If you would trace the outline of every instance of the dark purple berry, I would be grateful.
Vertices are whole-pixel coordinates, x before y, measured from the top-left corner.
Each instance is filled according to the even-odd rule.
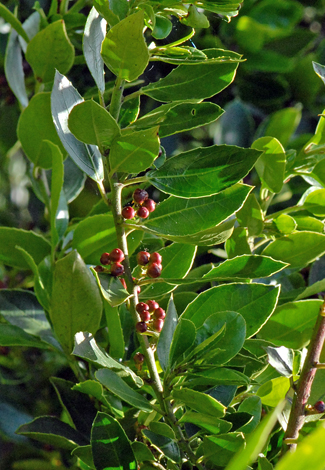
[[[138,333],[144,333],[146,332],[148,328],[147,324],[143,321],[136,323],[136,329]]]
[[[149,210],[146,208],[142,206],[137,210],[137,213],[138,217],[143,218],[147,218],[149,215]]]
[[[136,257],[138,265],[143,266],[147,265],[149,263],[150,259],[150,253],[149,253],[145,251],[140,251],[142,252],[138,252]]]
[[[111,265],[111,272],[110,270],[111,275],[116,276],[114,277],[121,276],[123,273],[124,275],[124,266],[121,264],[117,262]]]
[[[153,212],[155,210],[156,204],[154,200],[147,198],[149,199],[146,199],[143,203],[143,208],[144,206],[147,210],[148,208],[149,213]]]
[[[325,409],[325,403],[323,401],[319,401],[315,403],[314,408],[320,413],[324,413]]]
[[[100,258],[100,263],[104,265],[106,265],[110,264],[110,254],[106,252],[102,254]]]
[[[134,203],[135,202],[139,204],[142,204],[147,198],[148,200],[148,193],[144,189],[138,188],[134,191],[133,196]]]
[[[150,264],[147,270],[147,275],[151,278],[158,278],[161,274],[162,268],[161,264],[153,263],[151,264]]]
[[[134,218],[135,217],[136,211],[131,206],[127,206],[122,209],[122,214],[123,218],[127,219],[129,220]]]
[[[118,248],[115,249],[111,251],[109,256],[111,261],[119,263],[123,261],[125,258],[124,254],[122,250]]]

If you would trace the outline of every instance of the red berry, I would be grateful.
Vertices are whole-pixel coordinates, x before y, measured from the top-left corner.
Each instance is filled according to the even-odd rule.
[[[127,206],[123,208],[122,213],[123,218],[127,219],[129,220],[134,218],[136,213],[132,206]]]
[[[323,401],[319,401],[315,403],[314,407],[319,413],[323,413],[325,410],[325,403]]]
[[[133,199],[136,203],[141,204],[147,199],[148,199],[148,193],[144,189],[138,188],[134,191],[133,195]]]
[[[155,301],[154,300],[150,300],[146,302],[149,307],[149,312],[152,313],[157,309],[159,308],[159,304]]]
[[[155,210],[156,204],[154,200],[150,199],[146,199],[143,203],[143,208],[144,206],[147,210],[148,208],[149,213],[153,212]]]
[[[166,313],[165,310],[160,307],[156,309],[155,310],[153,314],[153,317],[156,319],[164,319],[166,317]]]
[[[101,266],[99,265],[95,267],[94,270],[98,273],[103,272],[105,269]],[[0,287],[1,289],[1,285],[0,283]]]
[[[147,218],[149,215],[149,210],[146,208],[142,206],[137,210],[137,213],[138,217],[143,218]]]
[[[161,264],[153,263],[151,264],[150,264],[147,270],[147,275],[152,278],[158,278],[161,274],[162,268]]]
[[[161,264],[162,262],[162,257],[159,253],[155,252],[153,253],[152,253],[150,258],[150,262],[153,263]]]
[[[110,270],[111,275],[116,276],[114,277],[124,274],[124,266],[117,262],[111,265],[111,272]]]
[[[149,311],[149,307],[146,303],[142,302],[139,302],[136,306],[136,311],[140,314],[145,311]]]
[[[145,358],[143,354],[139,352],[137,352],[134,356],[133,358],[134,362],[138,364],[142,364],[143,363]]]
[[[140,251],[142,252],[138,252],[136,257],[138,265],[143,266],[147,265],[149,263],[150,259],[150,253],[149,253],[145,251]]]
[[[106,252],[102,254],[100,258],[100,263],[104,265],[106,265],[110,264],[110,254]]]
[[[143,321],[136,323],[136,328],[137,332],[141,333],[145,333],[146,332],[148,328],[147,324]]]
[[[153,329],[158,332],[160,333],[162,329],[164,324],[164,320],[162,319],[155,319],[152,324]]]
[[[111,251],[109,256],[111,261],[121,263],[125,258],[124,254],[122,250],[118,248],[115,249]]]
[[[151,316],[149,312],[148,311],[144,311],[140,313],[140,317],[142,321],[147,322],[151,319]]]

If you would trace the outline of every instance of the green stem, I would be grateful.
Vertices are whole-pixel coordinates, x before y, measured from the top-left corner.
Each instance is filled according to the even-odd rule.
[[[111,101],[109,109],[109,111],[113,118],[117,121],[118,121],[118,119],[122,102],[123,91],[124,87],[124,80],[119,77],[117,77],[112,93]]]
[[[124,186],[127,186],[136,184],[140,184],[148,181],[148,179],[145,174],[144,176],[135,178],[133,178],[126,180],[123,182]]]
[[[88,4],[91,5],[92,2],[88,0],[79,0],[67,11],[70,13],[77,13]]]

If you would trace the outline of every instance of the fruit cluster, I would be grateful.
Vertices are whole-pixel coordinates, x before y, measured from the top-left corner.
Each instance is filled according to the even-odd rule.
[[[122,250],[118,248],[115,248],[109,253],[106,252],[102,254],[100,258],[100,262],[101,264],[106,266],[110,266],[110,271],[109,269],[110,274],[116,277],[124,274],[124,267],[121,263],[125,258],[124,254]]]
[[[123,208],[122,213],[123,218],[128,220],[133,219],[136,215],[139,217],[144,219],[148,217],[150,213],[154,211],[156,204],[154,200],[150,199],[148,193],[144,189],[138,188],[133,192],[133,206],[127,206]]]
[[[145,251],[140,251],[142,252],[138,252],[136,257],[138,265],[142,267],[142,269],[147,276],[151,278],[157,278],[161,275],[162,269],[162,257],[159,253],[155,252],[151,254]]]
[[[136,306],[136,310],[142,320],[136,324],[136,330],[140,333],[144,333],[150,328],[154,331],[160,333],[163,327],[166,314],[164,309],[161,308],[157,302],[153,300],[150,300],[145,303],[140,301]]]

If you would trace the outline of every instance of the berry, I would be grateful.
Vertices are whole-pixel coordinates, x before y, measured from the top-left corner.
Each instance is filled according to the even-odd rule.
[[[145,207],[141,206],[137,211],[137,213],[138,217],[143,218],[147,218],[149,215],[149,210]]]
[[[121,278],[120,277],[120,281],[124,288],[125,289],[127,289],[126,283],[125,279]]]
[[[147,270],[147,275],[151,278],[158,278],[161,274],[162,268],[161,264],[153,263],[151,264],[150,264]]]
[[[142,321],[147,322],[151,319],[150,313],[148,311],[144,311],[140,313],[140,317]]]
[[[115,249],[111,251],[109,256],[111,261],[121,263],[125,258],[124,254],[122,250],[118,248]]]
[[[164,320],[162,319],[155,319],[152,324],[153,329],[158,332],[160,333],[162,329],[164,324]]]
[[[140,315],[142,312],[149,311],[149,307],[146,303],[142,302],[139,302],[136,306],[136,310]]]
[[[105,270],[102,266],[98,265],[93,269],[98,273],[103,272]],[[1,289],[1,284],[0,287]]]
[[[100,263],[104,265],[106,265],[110,264],[110,254],[106,252],[102,254],[100,258]]]
[[[148,328],[147,324],[143,321],[136,323],[136,329],[138,333],[144,333],[146,332]]]
[[[325,409],[325,403],[323,401],[319,401],[315,403],[314,408],[320,413],[324,413]]]
[[[154,300],[150,300],[146,302],[149,308],[149,312],[152,313],[157,309],[159,308],[159,304],[155,301]]]
[[[148,200],[148,193],[144,189],[138,188],[134,191],[133,196],[134,203],[135,202],[139,204],[142,204],[147,198]]]
[[[121,275],[124,274],[124,266],[117,262],[112,264],[110,274],[116,277]]]
[[[165,310],[160,307],[156,309],[155,310],[153,314],[153,317],[156,319],[164,319],[166,317],[166,313]]]
[[[134,218],[136,213],[132,206],[127,206],[123,208],[122,213],[123,218],[127,219],[129,220]]]
[[[142,364],[143,363],[145,358],[143,354],[139,352],[137,352],[134,356],[133,358],[134,362],[138,364]]]
[[[148,198],[144,201],[143,206],[144,207],[149,211],[149,213],[153,212],[155,210],[156,204],[154,200]]]
[[[152,253],[150,258],[150,262],[153,263],[161,264],[162,262],[162,257],[159,253],[155,252],[153,253]]]
[[[145,251],[140,251],[142,252],[138,252],[136,257],[138,265],[143,266],[147,265],[149,263],[150,259],[150,253],[149,253]]]

